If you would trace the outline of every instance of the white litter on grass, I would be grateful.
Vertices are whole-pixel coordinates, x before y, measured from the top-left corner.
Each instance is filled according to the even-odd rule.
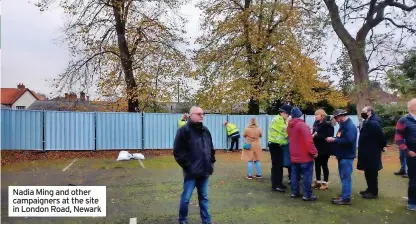
[[[143,164],[142,160],[146,159],[145,158],[143,154],[139,153],[130,154],[129,152],[125,151],[120,151],[119,155],[117,159],[117,161],[127,161],[133,159],[137,159],[139,163],[139,165],[143,168],[145,168]]]
[[[129,152],[125,151],[120,151],[119,155],[117,159],[117,161],[123,161],[133,159],[137,159],[144,160],[145,158],[143,154],[139,153],[130,154]]]
[[[129,224],[137,224],[137,218],[130,218],[130,220]]]
[[[139,153],[134,153],[133,155],[132,153],[132,158],[135,159],[144,160],[145,158],[143,154]]]
[[[131,154],[126,151],[120,151],[119,155],[117,159],[117,161],[123,161],[130,160],[132,158],[132,154]]]

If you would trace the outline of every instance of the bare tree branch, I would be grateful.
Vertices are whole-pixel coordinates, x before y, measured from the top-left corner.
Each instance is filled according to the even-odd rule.
[[[416,5],[412,6],[408,6],[403,3],[404,4],[397,2],[389,1],[388,5],[391,6],[393,6],[401,9],[405,11],[409,12],[415,9],[416,9]]]
[[[389,18],[385,18],[383,19],[388,21],[398,28],[405,29],[411,32],[412,33],[416,33],[416,30],[406,25],[404,25],[396,24],[393,19]]]

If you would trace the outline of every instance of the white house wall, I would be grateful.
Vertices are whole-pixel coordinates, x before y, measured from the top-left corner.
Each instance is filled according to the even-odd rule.
[[[12,105],[12,109],[16,109],[17,106],[25,106],[26,108],[27,109],[31,104],[37,100],[29,91],[27,91]]]

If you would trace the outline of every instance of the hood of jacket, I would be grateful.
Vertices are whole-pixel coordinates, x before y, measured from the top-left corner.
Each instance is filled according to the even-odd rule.
[[[288,128],[292,128],[296,126],[298,124],[304,122],[302,119],[298,118],[293,118],[289,121]]]

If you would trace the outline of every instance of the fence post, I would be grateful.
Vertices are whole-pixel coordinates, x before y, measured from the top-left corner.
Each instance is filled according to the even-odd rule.
[[[225,149],[227,152],[228,148],[228,136],[227,131],[225,128],[226,134],[225,132],[226,140],[226,149]],[[227,114],[226,117],[226,121],[229,121],[229,114]],[[223,127],[223,124],[222,125]]]
[[[45,141],[45,110],[43,110],[42,113],[42,148],[43,152],[46,152]]]
[[[141,143],[142,151],[144,151],[144,119],[145,113],[143,112],[141,112]]]
[[[96,153],[97,149],[97,113],[95,110],[94,115],[94,150]]]

